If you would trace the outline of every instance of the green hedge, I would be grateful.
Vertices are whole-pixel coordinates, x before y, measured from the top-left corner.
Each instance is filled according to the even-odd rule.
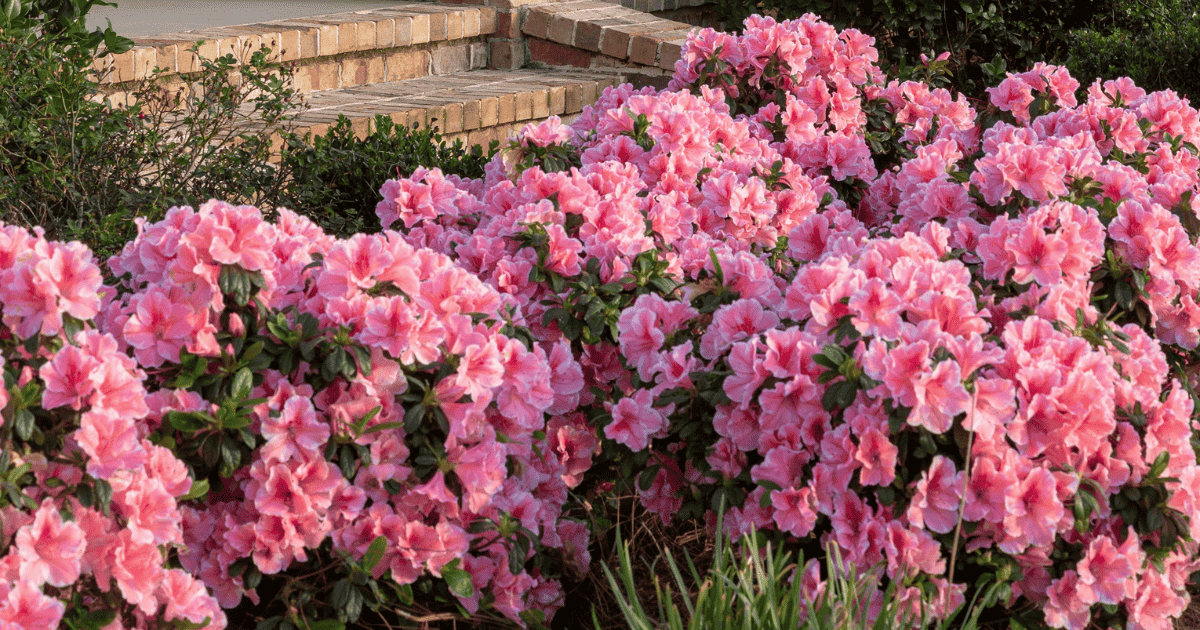
[[[875,38],[882,64],[911,65],[923,54],[952,52],[955,87],[977,97],[995,81],[985,73],[980,64],[1001,60],[1012,70],[1021,71],[1036,62],[1065,58],[1070,42],[1068,31],[1089,25],[1104,3],[1087,0],[1045,0],[1038,2],[1023,0],[959,0],[948,2],[932,2],[925,0],[763,0],[754,3],[737,0],[716,0],[718,16],[728,30],[738,29],[746,16],[756,13],[775,16],[779,19],[795,18],[811,11],[839,28],[853,27]]]
[[[281,166],[291,174],[292,182],[280,200],[281,204],[304,214],[318,223],[329,233],[345,237],[360,232],[378,232],[380,224],[374,210],[380,198],[379,189],[387,179],[408,176],[419,166],[441,169],[445,174],[473,178],[483,178],[484,167],[498,149],[498,142],[494,141],[486,150],[481,146],[465,147],[460,139],[448,144],[437,132],[426,129],[417,130],[395,125],[390,118],[380,115],[375,118],[373,132],[361,140],[356,137],[347,118],[342,115],[323,137],[303,137],[293,134],[288,137]]]
[[[1095,76],[1110,79],[1127,76],[1147,91],[1171,89],[1193,101],[1200,96],[1200,16],[1191,2],[1180,0],[1158,0],[1152,3],[1134,0],[1121,0],[1106,14],[1096,16],[1092,26],[1072,33],[1068,68],[1086,87]]]

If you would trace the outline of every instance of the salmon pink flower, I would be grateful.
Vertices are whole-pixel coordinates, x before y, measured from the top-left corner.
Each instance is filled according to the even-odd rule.
[[[19,580],[7,588],[6,599],[0,602],[0,627],[25,630],[53,630],[58,628],[65,611],[65,605],[60,601],[42,593],[33,583],[23,580]]]
[[[59,514],[58,509],[50,499],[43,501],[36,513],[33,522],[20,528],[15,537],[16,549],[21,561],[19,572],[21,580],[37,586],[46,583],[59,587],[65,587],[75,582],[79,577],[81,569],[81,560],[86,542],[83,530],[75,522],[64,522]]]

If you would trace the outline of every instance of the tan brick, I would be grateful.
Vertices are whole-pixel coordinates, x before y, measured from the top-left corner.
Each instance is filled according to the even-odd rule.
[[[361,57],[359,58],[349,58],[341,60],[340,77],[340,88],[368,85],[383,82],[386,76],[384,59],[377,57]]]
[[[491,5],[498,9],[511,9],[531,5],[544,3],[546,0],[491,0]]]
[[[178,41],[164,40],[144,38],[139,38],[134,42],[138,46],[148,46],[153,48],[155,52],[154,66],[168,73],[176,73]]]
[[[110,84],[114,82],[114,71],[113,73],[114,62],[112,53],[104,56],[95,58],[92,65],[92,70],[96,81],[102,84]]]
[[[428,51],[420,50],[401,50],[386,56],[386,82],[398,81],[429,75],[430,56]]]
[[[565,88],[561,86],[554,86],[549,88],[549,110],[551,115],[559,115],[566,112],[566,101]]]
[[[376,36],[375,48],[380,49],[390,48],[395,46],[395,19],[390,18],[377,18],[375,22]]]
[[[112,76],[114,82],[121,82],[133,80],[134,76],[135,62],[134,58],[135,54],[133,49],[117,55],[112,55]]]
[[[470,69],[475,70],[487,68],[489,63],[488,48],[487,42],[473,42],[469,44]]]
[[[480,101],[480,125],[483,127],[492,127],[498,124],[499,102],[499,98],[495,97],[486,97]]]
[[[497,124],[506,124],[515,121],[515,95],[511,94],[505,94],[498,97],[497,118]]]
[[[554,15],[551,20],[547,38],[555,42],[562,44],[570,45],[573,39],[576,24],[575,20],[559,15]]]
[[[429,42],[444,41],[447,37],[447,14],[438,12],[440,13],[432,13],[427,15],[429,22]]]
[[[515,95],[514,102],[514,116],[516,121],[530,120],[533,116],[533,107],[532,94],[529,92],[520,92]]]
[[[411,22],[411,43],[416,44],[427,43],[431,41],[430,15],[413,15]]]
[[[340,35],[338,25],[334,24],[322,24],[317,27],[318,32],[317,53],[318,56],[325,56],[334,55],[340,52],[338,40]]]
[[[360,51],[371,50],[375,49],[377,40],[377,26],[375,22],[371,21],[356,22],[356,28],[357,40],[356,50]]]
[[[413,21],[411,16],[397,16],[394,21],[394,45],[397,47],[407,46],[412,44],[412,23]]]
[[[489,55],[489,67],[502,70],[513,70],[525,66],[525,51],[523,42],[519,40],[492,39],[489,43],[490,48]]]
[[[271,63],[279,63],[282,59],[282,45],[283,37],[281,32],[270,32],[264,33],[260,36],[260,45],[271,49],[267,56],[267,61]]]
[[[582,87],[577,84],[573,85],[565,86],[565,96],[564,113],[577,113],[581,111],[583,106],[582,99]]]
[[[462,14],[462,37],[474,37],[480,35],[481,31],[480,14],[479,9],[465,9]]]
[[[532,37],[547,38],[551,24],[551,14],[540,7],[526,13],[521,28],[521,32]]]
[[[674,40],[661,43],[659,54],[659,59],[658,63],[659,67],[668,70],[673,70],[677,61],[682,57],[682,46],[686,40]]]
[[[351,129],[358,140],[363,140],[371,133],[372,123],[372,117],[357,117],[351,119]]]
[[[469,50],[469,44],[454,46],[444,46],[431,51],[431,72],[435,75],[442,75],[468,71],[470,67]]]
[[[280,29],[282,40],[282,61],[294,61],[300,59],[318,56],[318,45],[319,31],[316,24],[297,21],[278,21],[270,23],[271,27]]]
[[[445,121],[445,125],[442,130],[447,133],[457,133],[463,130],[463,103],[451,103],[444,106]]]
[[[222,57],[228,55],[232,55],[240,62],[244,62],[244,58],[248,56],[247,48],[244,44],[244,42],[248,43],[257,38],[253,36],[242,37],[236,36],[226,36],[218,40],[218,55]]]
[[[478,145],[488,146],[491,140],[493,131],[492,129],[485,128],[469,132],[468,137],[467,144],[471,146]]]
[[[605,55],[620,59],[624,59],[628,58],[629,50],[629,46],[631,39],[630,35],[615,28],[603,28],[600,43],[600,51]]]
[[[198,71],[200,67],[196,54],[192,49],[192,43],[185,44],[180,44],[177,50],[176,62],[177,72],[181,74],[192,73]]]
[[[463,103],[463,110],[462,114],[463,118],[462,125],[462,130],[469,131],[479,128],[481,121],[481,102],[477,100],[470,100]]]
[[[497,32],[498,14],[494,8],[490,7],[479,7],[479,23],[480,27],[479,34],[484,35],[489,35]]]
[[[632,62],[645,65],[655,65],[657,60],[658,50],[660,40],[651,36],[643,35],[635,35],[632,40],[629,58]]]
[[[358,24],[354,22],[345,22],[337,25],[338,33],[337,53],[352,52],[360,49],[358,47],[359,42],[357,36]]]
[[[304,92],[311,92],[325,90],[338,89],[340,82],[341,63],[334,61],[307,64],[296,69],[293,75],[293,82],[297,90]]]
[[[601,39],[601,53],[623,59],[629,57],[632,53],[631,48],[632,41],[636,36],[673,30],[681,24],[679,23],[648,16],[649,19],[641,22],[605,27]],[[630,16],[629,20],[645,19],[637,16]]]
[[[435,107],[427,108],[425,111],[426,119],[423,128],[433,129],[439,131],[445,130],[445,114],[444,107]]]
[[[547,89],[533,91],[531,95],[532,101],[532,118],[537,119],[542,119],[550,116],[550,95]]]
[[[197,42],[197,47],[196,52],[199,57],[210,61],[220,57],[220,39],[205,39]],[[202,66],[198,59],[195,67],[196,71],[200,70]]]
[[[600,25],[589,22],[579,22],[576,26],[573,43],[576,48],[597,52],[600,52],[600,40],[603,29]]]
[[[601,89],[597,83],[592,81],[584,81],[581,85],[581,101],[583,106],[587,106],[595,103],[598,98],[600,90]]]
[[[455,40],[463,38],[464,26],[464,17],[463,13],[455,11],[446,14],[446,22],[445,27],[447,40]]]

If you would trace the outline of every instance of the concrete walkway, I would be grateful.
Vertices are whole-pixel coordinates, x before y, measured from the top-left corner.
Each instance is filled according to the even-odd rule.
[[[110,20],[117,34],[129,37],[145,36],[213,27],[254,23],[262,21],[304,17],[387,7],[400,3],[388,0],[117,0],[118,7],[94,6],[87,16],[88,28],[104,27],[106,20]]]

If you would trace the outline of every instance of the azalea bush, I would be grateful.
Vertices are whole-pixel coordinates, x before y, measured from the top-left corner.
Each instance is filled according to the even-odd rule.
[[[338,627],[377,615],[390,622],[449,613],[534,626],[547,623],[563,602],[562,584],[589,570],[589,540],[606,532],[590,501],[631,491],[663,522],[696,520],[736,539],[753,530],[812,559],[835,543],[846,566],[884,568],[878,583],[910,619],[944,620],[970,602],[1028,625],[1080,629],[1091,623],[1163,629],[1182,612],[1196,561],[1200,488],[1192,437],[1200,318],[1197,229],[1200,114],[1170,91],[1148,94],[1128,80],[1096,82],[1085,93],[1063,68],[1040,64],[993,87],[987,112],[938,86],[945,59],[929,60],[916,81],[887,78],[869,36],[808,17],[790,21],[750,18],[741,37],[702,30],[689,39],[669,90],[610,88],[570,126],[555,117],[529,126],[473,180],[425,168],[383,183],[376,211],[384,231],[338,239],[287,209],[268,222],[256,208],[215,201],[169,209],[100,269],[85,245],[47,241],[37,229],[0,227],[0,344],[5,380],[0,431],[5,584],[0,617],[34,627],[189,624],[218,628],[229,618],[270,628]],[[803,578],[819,589],[823,578],[815,568]]]

